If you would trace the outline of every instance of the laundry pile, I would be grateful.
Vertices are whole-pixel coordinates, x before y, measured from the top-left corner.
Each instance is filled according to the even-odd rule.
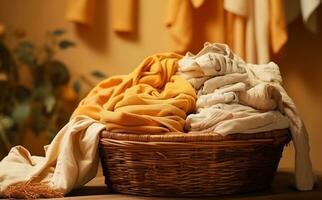
[[[127,75],[110,77],[97,85],[81,102],[68,123],[59,132],[49,146],[45,146],[45,157],[31,156],[28,150],[21,146],[14,147],[0,163],[0,196],[16,198],[60,197],[66,194],[75,188],[80,187],[95,177],[98,167],[99,156],[97,150],[101,130],[106,129],[111,132],[119,132],[133,134],[167,134],[190,131],[206,132],[210,134],[217,133],[223,135],[235,133],[252,133],[279,129],[290,128],[296,151],[296,187],[301,190],[311,190],[314,182],[309,152],[308,136],[305,127],[296,110],[294,103],[287,95],[281,85],[282,81],[278,66],[272,62],[262,65],[247,64],[230,50],[227,45],[206,43],[204,48],[196,55],[189,53],[183,57],[179,55],[171,53],[158,54],[147,57],[133,72]]]
[[[105,80],[100,83],[90,92],[86,98],[82,100],[74,112],[72,117],[80,115],[85,115],[103,123],[108,131],[117,132],[141,134],[163,134],[169,132],[183,132],[186,115],[195,109],[195,103],[196,97],[195,90],[181,77],[175,74],[177,70],[177,63],[181,56],[177,54],[167,53],[163,54],[157,54],[146,58],[131,74],[120,76],[115,76]]]
[[[216,132],[225,135],[233,133],[253,133],[288,128],[289,124],[287,117],[279,111],[283,112],[282,97],[278,89],[272,84],[281,84],[282,80],[277,65],[273,63],[265,65],[251,65],[247,64],[237,56],[233,54],[227,46],[222,44],[213,44],[206,43],[204,48],[196,55],[187,54],[184,58],[179,61],[179,74],[188,80],[198,92],[197,107],[197,113],[189,115],[186,120],[186,128],[189,130],[205,132]],[[254,77],[249,77],[250,72]]]
[[[179,68],[177,73],[186,79],[197,91],[198,96],[196,104],[196,113],[188,115],[186,119],[186,129],[201,132],[214,132],[223,135],[235,133],[251,133],[267,131],[278,129],[290,128],[291,133],[296,152],[295,160],[296,180],[296,185],[299,190],[311,190],[314,183],[314,177],[312,171],[312,166],[309,155],[309,145],[307,131],[302,121],[292,100],[282,87],[282,79],[278,66],[272,62],[265,64],[258,65],[245,63],[243,60],[232,52],[226,44],[216,44],[205,43],[204,48],[196,55],[188,53],[178,62]]]

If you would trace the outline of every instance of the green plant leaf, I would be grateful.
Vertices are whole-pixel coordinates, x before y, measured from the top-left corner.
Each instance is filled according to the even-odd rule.
[[[4,70],[7,74],[11,69],[16,67],[15,62],[13,60],[12,55],[10,51],[6,45],[1,41],[0,42],[0,70]]]
[[[52,95],[50,95],[46,97],[44,102],[46,111],[48,113],[50,113],[53,109],[56,103],[56,100],[54,96]]]
[[[67,84],[70,78],[70,75],[68,70],[65,64],[57,60],[56,60],[49,62],[49,76],[52,83],[54,87],[63,85]]]
[[[46,130],[48,124],[47,123],[48,120],[47,119],[43,112],[43,109],[42,104],[41,104],[37,103],[39,104],[34,104],[32,108],[31,119],[32,119],[31,123],[31,127],[33,131],[37,134],[41,133],[42,131]]]
[[[95,77],[100,79],[108,77],[107,76],[107,75],[100,71],[96,70],[95,70],[91,72],[91,75]]]
[[[0,114],[0,141],[1,139],[5,147],[9,150],[11,148],[11,144],[10,139],[8,136],[12,135],[11,131],[10,130],[14,124],[13,120],[10,117],[3,115]]]
[[[56,36],[60,36],[64,34],[65,34],[66,31],[63,29],[57,29],[53,31],[52,30],[52,34]]]
[[[33,98],[37,101],[44,101],[44,98],[45,100],[47,96],[51,95],[52,91],[52,87],[50,83],[46,82],[41,83],[43,84],[36,85],[35,89],[33,91]]]
[[[0,126],[1,126],[5,129],[7,129],[13,126],[14,124],[13,120],[11,120],[13,119],[7,116],[1,115],[0,116]]]
[[[20,85],[17,85],[15,88],[15,99],[19,102],[23,102],[29,100],[32,94],[32,93],[29,89],[24,86]]]
[[[0,99],[7,99],[5,98],[12,94],[12,92],[9,81],[1,80],[0,81],[0,90],[1,92]]]
[[[9,82],[10,81],[0,81],[0,113],[7,115],[11,115],[10,114],[12,111],[14,105],[13,96],[13,90],[14,90]]]
[[[32,42],[28,41],[23,41],[18,44],[17,48],[15,48],[14,52],[17,56],[20,62],[24,63],[30,66],[32,66],[36,65],[37,61],[37,59],[35,55],[34,54],[35,45]]]
[[[31,107],[29,103],[20,103],[22,104],[17,104],[14,108],[13,112],[12,113],[12,117],[13,121],[17,123],[21,123],[23,121],[28,118],[31,112]]]
[[[36,47],[35,46],[32,42],[28,41],[23,41],[19,43],[20,48],[22,48],[26,50],[32,50]]]
[[[46,73],[46,66],[45,64],[42,64],[38,65],[34,68],[31,70],[32,74],[33,82],[34,86],[39,87],[39,86],[42,87],[45,83],[48,77],[48,73]]]
[[[73,83],[73,88],[76,93],[79,94],[81,90],[81,85],[80,80],[79,82],[78,80]]]
[[[6,132],[1,126],[0,124],[0,139],[3,143],[5,148],[6,148],[7,151],[9,151],[11,147],[11,144],[9,138],[7,136]]]
[[[62,49],[67,49],[67,48],[75,46],[75,43],[69,40],[63,40],[59,42],[59,47]]]
[[[33,131],[37,134],[41,133],[42,131],[46,130],[47,126],[47,122],[46,118],[42,117],[44,116],[40,116],[38,117],[35,119],[34,119],[31,127]]]

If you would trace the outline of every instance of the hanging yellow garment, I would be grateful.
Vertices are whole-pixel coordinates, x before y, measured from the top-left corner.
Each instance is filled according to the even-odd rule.
[[[285,17],[284,10],[283,1],[277,0],[270,0],[270,26],[269,24],[270,30],[270,38],[271,50],[273,54],[277,54],[285,44],[287,41],[288,37],[287,33]]]
[[[67,20],[77,23],[83,24],[86,25],[91,25],[93,24],[95,8],[96,0],[69,0],[67,1],[66,16]]]
[[[135,7],[136,0],[112,0],[108,2],[111,8],[112,14],[111,22],[113,30],[119,32],[132,32],[134,28],[134,17],[136,12]],[[91,26],[94,24],[94,21],[97,4],[97,0],[67,0],[66,14],[65,15],[66,19],[72,22],[86,25]]]
[[[111,21],[112,29],[117,32],[130,32],[134,31],[135,19],[136,5],[135,6],[137,0],[111,0],[109,6],[110,4],[111,9],[109,10],[112,12],[112,16]]]
[[[200,48],[205,41],[213,42],[226,43],[231,46],[234,51],[248,62],[253,63],[267,63],[270,59],[271,55],[276,55],[287,41],[287,33],[284,16],[283,2],[276,0],[263,0],[259,1],[251,0],[218,0],[214,1],[206,0],[196,2],[192,0],[169,0],[166,20],[166,24],[169,29],[174,42],[174,50],[178,52],[193,51]]]
[[[190,0],[169,0],[168,7],[168,11],[165,22],[167,27],[170,29],[170,32],[173,38],[174,44],[174,50],[178,52],[183,52],[188,49],[193,37],[193,20],[192,11],[191,11],[193,8],[189,1]]]
[[[165,23],[170,32],[174,42],[174,46],[173,49],[177,52],[183,53],[189,50],[193,51],[199,49],[201,45],[205,42],[205,37],[207,41],[225,42],[225,31],[224,29],[225,19],[223,7],[223,0],[210,1],[200,0],[169,0],[166,15]]]
[[[190,84],[180,76],[173,75],[177,72],[177,61],[182,57],[176,54],[168,53],[170,54],[159,54],[148,57],[129,75],[111,77],[103,81],[94,88],[85,99],[83,99],[73,114],[73,117],[80,115],[85,115],[97,120],[106,125],[106,129],[110,131],[147,134],[156,134],[161,133],[183,131],[186,115],[194,110],[196,95],[194,90]]]

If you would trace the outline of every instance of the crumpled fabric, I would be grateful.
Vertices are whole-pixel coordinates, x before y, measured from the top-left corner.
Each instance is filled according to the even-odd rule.
[[[203,83],[203,87],[202,92],[204,94],[208,94],[213,92],[217,89],[224,86],[237,83],[242,82],[246,84],[248,83],[248,75],[245,73],[234,73],[230,74],[226,74],[225,76],[217,76],[210,79],[209,79]]]
[[[16,184],[23,183],[31,184],[38,183],[43,183],[47,185],[51,188],[65,194],[69,192],[74,188],[80,187],[96,176],[99,162],[98,151],[99,132],[104,129],[104,125],[86,116],[77,116],[65,125],[54,138],[50,145],[44,147],[45,151],[45,156],[32,156],[28,150],[21,146],[13,147],[9,153],[0,163],[0,197],[3,196],[7,188]],[[9,197],[13,198],[16,196],[11,196]]]
[[[254,86],[246,91],[240,92],[238,98],[239,96],[239,102],[244,105],[248,105],[256,109],[263,110],[273,110],[277,108],[281,111],[283,110],[282,99],[282,97],[278,89],[272,85],[264,83],[260,83],[260,84]]]
[[[190,53],[186,54],[179,62],[179,74],[192,84],[198,92],[197,107],[197,112],[187,116],[186,123],[186,129],[201,132],[214,132],[224,135],[236,133],[253,133],[287,128],[291,131],[293,143],[295,147],[295,169],[296,187],[300,190],[312,190],[314,183],[314,175],[312,171],[312,166],[309,154],[309,146],[308,133],[292,99],[288,96],[282,86],[282,79],[278,66],[272,62],[265,64],[258,65],[246,63],[231,51],[227,45],[215,43],[213,44],[206,43],[204,48],[199,52],[206,52],[195,55]]]
[[[73,117],[80,115],[86,115],[106,125],[107,130],[113,132],[117,132],[141,134],[156,134],[172,132],[183,132],[185,121],[187,114],[194,111],[195,107],[196,94],[194,88],[183,78],[175,74],[177,70],[177,63],[181,56],[169,53],[167,54],[156,54],[145,59],[133,72],[128,75],[111,77],[101,82],[82,100],[73,114]]]
[[[187,122],[186,126],[192,131],[204,132],[205,133],[214,132],[220,134],[224,136],[235,133],[255,133],[268,131],[272,130],[288,128],[289,127],[289,123],[288,119],[279,112],[275,110],[263,112],[259,112],[259,111],[249,106],[242,105],[234,103],[224,104],[226,103],[219,103],[205,109],[198,110],[197,114],[190,114],[187,118]]]

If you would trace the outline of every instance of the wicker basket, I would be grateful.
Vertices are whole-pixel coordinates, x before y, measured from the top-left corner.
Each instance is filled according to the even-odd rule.
[[[254,134],[239,134],[229,135],[225,137],[215,134],[202,134],[198,133],[158,135],[141,135],[102,132],[99,147],[105,181],[109,189],[115,192],[148,196],[175,196],[179,197],[208,196],[212,196],[251,192],[264,190],[270,187],[272,181],[277,169],[284,145],[288,143],[291,139],[288,129]]]

